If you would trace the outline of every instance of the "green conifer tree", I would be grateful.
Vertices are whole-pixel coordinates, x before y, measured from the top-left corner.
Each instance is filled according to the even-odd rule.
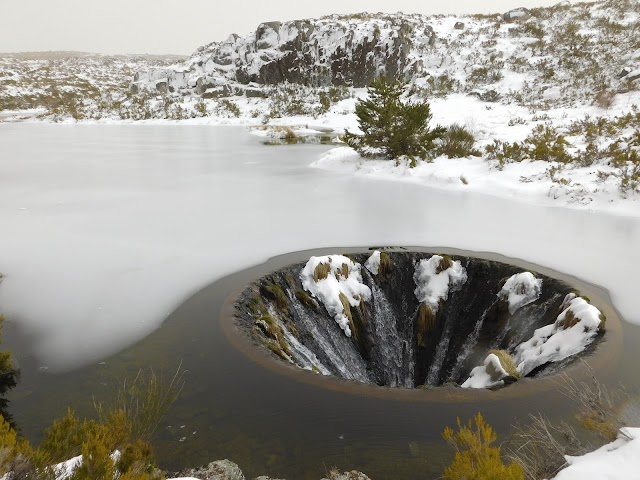
[[[356,109],[359,125],[364,135],[358,135],[351,133],[347,130],[344,137],[346,143],[364,157],[371,157],[382,156],[386,158],[396,160],[403,156],[407,156],[413,160],[412,167],[416,158],[426,158],[434,148],[434,141],[445,134],[446,129],[442,127],[429,128],[429,123],[432,117],[429,104],[425,102],[405,102],[402,98],[406,89],[406,85],[399,82],[392,82],[384,76],[372,82],[368,90],[368,98],[357,102]]]

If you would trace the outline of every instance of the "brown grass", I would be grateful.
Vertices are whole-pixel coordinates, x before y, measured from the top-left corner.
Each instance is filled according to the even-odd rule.
[[[314,281],[319,282],[317,281],[323,280],[327,278],[331,270],[331,265],[326,263],[319,263],[316,267],[314,271]]]
[[[436,270],[436,274],[438,274],[452,267],[453,263],[452,258],[447,255],[441,255],[442,258]]]
[[[390,277],[394,268],[394,265],[389,255],[384,252],[380,252],[380,264],[378,272],[379,278],[386,279]]]
[[[615,97],[615,92],[610,91],[606,89],[603,89],[596,93],[594,99],[593,104],[603,109],[608,109],[612,107]]]
[[[559,322],[558,323],[558,327],[564,330],[568,329],[576,325],[579,321],[579,320],[574,314],[572,310],[567,310],[563,319]]]
[[[340,268],[339,267],[335,275],[337,280],[340,280],[340,276],[341,276],[346,279],[349,275],[349,268],[347,264],[345,263],[344,262]]]
[[[497,356],[504,370],[510,375],[515,378],[521,378],[522,376],[518,370],[513,357],[505,350],[499,350],[495,349],[488,352]]]
[[[349,321],[349,326],[352,333],[352,337],[357,340],[358,336],[358,333],[355,327],[355,324],[353,320],[353,316],[350,303],[347,297],[340,291],[339,298],[343,306],[344,313],[347,317]]]
[[[424,348],[426,347],[427,338],[429,333],[433,331],[437,325],[437,319],[431,308],[427,304],[422,303],[419,308],[417,322],[417,343],[419,347]]]

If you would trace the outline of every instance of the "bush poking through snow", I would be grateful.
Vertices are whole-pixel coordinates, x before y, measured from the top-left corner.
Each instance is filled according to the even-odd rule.
[[[443,155],[452,158],[463,158],[471,156],[480,156],[483,154],[474,147],[475,143],[475,138],[472,133],[463,126],[458,124],[452,124],[446,131],[437,144],[436,151],[436,155]]]
[[[401,100],[408,86],[401,83],[389,81],[385,76],[372,82],[368,90],[368,99],[359,101],[356,105],[356,113],[359,125],[363,135],[352,134],[347,129],[343,140],[363,157],[384,157],[395,161],[401,157],[410,157],[414,166],[416,158],[426,158],[435,148],[434,141],[443,136],[446,130],[442,127],[437,126],[431,130],[428,125],[432,117],[429,104],[425,102],[408,102]]]
[[[506,464],[502,462],[500,447],[492,446],[497,440],[497,435],[490,425],[485,422],[482,416],[479,412],[473,420],[469,420],[466,425],[462,425],[459,418],[457,422],[458,432],[446,426],[442,436],[455,451],[454,459],[451,465],[445,468],[443,478],[447,480],[473,479],[478,480],[524,480],[524,473],[522,467],[516,463]]]

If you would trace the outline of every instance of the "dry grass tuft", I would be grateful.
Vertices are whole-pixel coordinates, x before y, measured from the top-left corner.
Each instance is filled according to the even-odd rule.
[[[436,316],[430,307],[422,302],[418,310],[417,326],[416,329],[417,343],[420,348],[426,348],[428,334],[436,328],[437,324],[437,320]]]
[[[316,267],[314,271],[314,281],[319,282],[317,281],[323,280],[327,278],[331,270],[331,265],[326,263],[319,263]]]
[[[494,349],[489,351],[489,354],[493,354],[497,356],[504,370],[510,375],[515,378],[521,378],[522,376],[520,372],[517,369],[513,356],[509,354],[506,350],[500,350]]]

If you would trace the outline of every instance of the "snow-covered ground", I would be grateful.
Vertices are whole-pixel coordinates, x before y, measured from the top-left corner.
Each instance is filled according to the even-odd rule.
[[[559,480],[635,480],[640,477],[640,428],[624,428],[616,441],[606,445],[595,451],[579,457],[566,457],[570,465],[553,478]]]

